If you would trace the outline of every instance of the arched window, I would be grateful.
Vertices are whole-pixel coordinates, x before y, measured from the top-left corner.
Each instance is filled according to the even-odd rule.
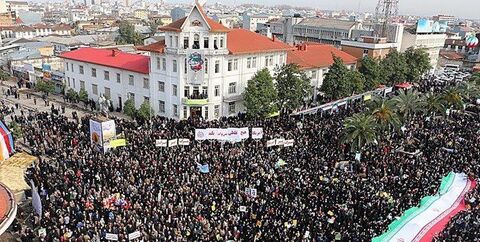
[[[194,40],[193,47],[191,48],[195,49],[199,49],[200,47],[200,38],[198,34],[195,34],[194,36]]]

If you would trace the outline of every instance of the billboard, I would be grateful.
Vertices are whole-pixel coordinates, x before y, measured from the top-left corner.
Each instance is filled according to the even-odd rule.
[[[90,137],[91,143],[96,145],[100,148],[103,148],[104,153],[105,152],[110,148],[111,148],[111,142],[115,140],[116,138],[116,129],[114,120],[102,121],[104,122],[91,119],[90,120]]]
[[[204,82],[204,78],[206,65],[204,56],[201,50],[195,49],[191,50],[188,50],[187,53],[186,65],[187,75],[187,83],[190,84],[196,85],[200,85]]]
[[[447,32],[448,26],[448,21],[443,20],[437,21],[430,20],[426,19],[419,19],[417,22],[417,27],[416,32],[419,33],[443,33]]]
[[[101,147],[103,145],[102,140],[103,142],[102,135],[102,126],[100,122],[90,119],[90,139],[92,144],[95,144]]]

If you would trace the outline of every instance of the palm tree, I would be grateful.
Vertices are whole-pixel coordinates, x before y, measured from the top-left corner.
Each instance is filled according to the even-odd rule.
[[[352,149],[356,149],[357,152],[360,152],[364,146],[375,142],[377,133],[376,130],[377,124],[376,126],[375,120],[373,116],[362,113],[356,114],[351,117],[347,118],[344,123],[344,128],[345,128],[343,137],[341,142],[348,143],[352,143]]]
[[[480,89],[476,82],[474,80],[470,80],[459,85],[460,94],[467,100],[470,100],[471,98],[475,98],[479,96],[480,94]]]
[[[372,115],[382,130],[383,131],[388,128],[398,128],[401,126],[401,122],[396,112],[395,107],[395,103],[393,99],[374,98],[371,108],[372,112]]]
[[[392,100],[394,101],[398,111],[403,116],[404,120],[409,118],[411,114],[412,114],[421,110],[423,100],[422,99],[420,95],[417,91],[408,90],[404,92],[400,92],[399,95],[395,96]]]
[[[0,70],[0,80],[3,81],[7,80],[9,77],[8,73],[7,73],[2,70]]]
[[[464,100],[463,102],[464,96],[463,98],[462,91],[457,87],[451,87],[444,91],[443,96],[443,100],[446,102],[447,108],[452,108],[452,107],[456,108],[461,109],[463,110],[464,106]]]
[[[443,98],[439,95],[437,95],[433,93],[427,93],[424,98],[423,107],[426,113],[430,115],[434,116],[439,113],[442,115],[445,115],[446,109],[446,107]]]

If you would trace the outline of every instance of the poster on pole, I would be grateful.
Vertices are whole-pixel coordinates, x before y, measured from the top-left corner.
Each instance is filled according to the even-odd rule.
[[[155,141],[155,146],[158,147],[167,147],[168,145],[168,140],[166,139],[159,139]]]
[[[118,241],[118,236],[117,234],[107,233],[105,235],[105,239],[111,241]]]
[[[141,233],[138,231],[134,231],[136,232],[133,232],[129,234],[128,233],[128,238],[130,241],[141,237]]]
[[[99,146],[99,147],[103,146],[102,141],[103,141],[102,134],[102,127],[100,122],[90,119],[90,138],[91,144],[95,144]]]
[[[283,146],[285,143],[285,139],[281,138],[277,139],[276,140],[275,145],[279,146]]]
[[[294,139],[288,139],[290,140],[285,140],[284,143],[284,147],[290,147],[294,145]]]
[[[173,140],[169,140],[168,143],[168,147],[172,147],[177,146],[178,142],[178,139],[171,139]]]
[[[263,128],[252,128],[252,139],[262,139],[263,137]]]
[[[178,139],[178,145],[182,146],[186,146],[190,145],[190,140],[188,139]]]
[[[276,140],[274,139],[272,140],[268,140],[266,146],[269,147],[275,146]]]

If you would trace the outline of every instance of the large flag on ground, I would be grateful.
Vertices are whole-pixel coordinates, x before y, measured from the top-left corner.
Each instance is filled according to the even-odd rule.
[[[438,193],[435,195],[422,198],[419,206],[408,209],[404,213],[400,218],[394,221],[388,226],[388,230],[383,234],[372,239],[372,242],[403,241],[432,241],[435,234],[441,231],[453,216],[465,208],[464,203],[464,198],[466,193],[475,187],[475,182],[468,179],[464,173],[455,173],[451,172],[447,176],[443,178]]]
[[[40,197],[37,189],[34,184],[32,180],[30,180],[30,183],[32,191],[32,204],[37,215],[41,218],[42,214],[42,206]]]
[[[14,144],[13,137],[11,133],[4,123],[0,121],[0,160],[4,160],[9,158],[10,154],[14,153]]]

